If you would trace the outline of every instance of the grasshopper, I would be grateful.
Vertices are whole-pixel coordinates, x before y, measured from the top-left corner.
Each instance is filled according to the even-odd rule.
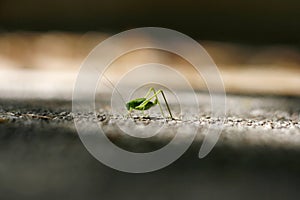
[[[173,115],[172,114],[168,103],[165,96],[164,92],[162,90],[158,90],[157,93],[153,87],[151,87],[145,96],[146,97],[134,99],[126,103],[126,107],[129,112],[129,113],[133,110],[137,110],[141,111],[148,110],[154,106],[157,105],[159,105],[160,110],[163,116],[164,118],[165,116],[163,110],[158,98],[158,95],[161,94],[166,104],[169,115],[170,118],[173,119]],[[152,91],[153,93],[152,97],[151,95],[150,97]],[[154,101],[150,101],[153,99],[154,99]]]
[[[160,101],[159,103],[158,95],[161,94],[166,104],[167,109],[169,114],[169,118],[172,119],[174,119],[170,109],[169,105],[165,96],[164,92],[161,90],[156,91],[153,87],[150,88],[145,96],[141,98],[137,98],[129,101],[126,104],[120,93],[111,81],[105,76],[104,76],[107,81],[114,87],[112,88],[116,88],[117,93],[119,94],[125,104],[126,108],[129,112],[129,116],[133,110],[138,110],[144,112],[142,111],[148,110],[156,105],[159,105],[160,110],[164,118],[165,118],[165,114],[164,113]],[[150,96],[152,91],[152,96]],[[150,100],[154,99],[154,101],[152,101]]]

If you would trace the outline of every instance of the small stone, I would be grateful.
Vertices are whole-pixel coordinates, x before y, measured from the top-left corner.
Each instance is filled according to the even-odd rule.
[[[66,115],[68,113],[66,112],[62,112],[58,114],[61,116]]]
[[[8,119],[4,118],[0,118],[0,123],[3,123],[8,122]]]

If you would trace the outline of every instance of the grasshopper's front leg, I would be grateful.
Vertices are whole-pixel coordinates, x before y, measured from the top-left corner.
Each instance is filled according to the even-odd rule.
[[[127,113],[127,118],[129,116],[131,119],[132,117],[131,113],[133,109],[131,108],[130,108]]]

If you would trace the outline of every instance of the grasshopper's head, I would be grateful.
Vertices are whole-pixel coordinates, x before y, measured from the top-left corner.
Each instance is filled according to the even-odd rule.
[[[126,102],[126,109],[129,110],[130,110],[130,106],[131,108],[130,103],[129,101],[127,104]]]

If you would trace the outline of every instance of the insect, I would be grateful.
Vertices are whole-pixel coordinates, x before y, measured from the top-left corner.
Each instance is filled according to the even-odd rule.
[[[159,103],[158,95],[161,94],[166,104],[167,109],[169,114],[169,118],[172,119],[174,119],[170,109],[169,105],[165,96],[164,92],[161,90],[156,91],[153,87],[150,88],[145,96],[146,97],[134,99],[126,103],[125,102],[122,96],[118,90],[110,80],[104,75],[105,78],[113,88],[115,88],[117,92],[120,96],[122,100],[125,104],[126,108],[129,112],[129,114],[134,110],[138,110],[144,112],[142,111],[148,110],[154,106],[157,105],[159,105],[160,110],[164,118],[165,116],[165,115],[162,108],[160,101]],[[152,96],[150,96],[152,91]],[[154,99],[154,101],[151,100]]]
[[[129,112],[129,113],[133,110],[137,110],[141,111],[148,110],[154,106],[157,105],[159,105],[160,110],[163,116],[164,118],[165,116],[163,110],[158,98],[158,95],[161,94],[166,104],[167,109],[169,114],[169,118],[173,119],[173,115],[172,114],[168,103],[165,96],[164,92],[162,90],[154,91],[156,90],[152,87],[151,87],[145,96],[146,97],[134,99],[126,103],[126,107]],[[151,95],[150,97],[152,91],[153,93],[152,97]],[[154,99],[154,101],[150,101],[153,99]]]

